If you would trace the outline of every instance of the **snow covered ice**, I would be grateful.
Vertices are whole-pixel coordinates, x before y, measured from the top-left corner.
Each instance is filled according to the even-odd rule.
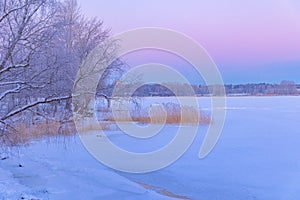
[[[198,156],[199,150],[208,126],[200,126],[197,137],[186,153],[176,162],[170,166],[156,172],[141,174],[132,174],[119,172],[105,166],[92,157],[85,149],[77,136],[60,137],[31,142],[29,146],[21,147],[20,159],[17,155],[16,150],[12,150],[8,159],[0,160],[0,199],[86,199],[194,199],[198,200],[217,199],[271,199],[300,200],[300,117],[300,97],[232,97],[227,99],[227,115],[225,125],[221,137],[213,151],[205,158],[199,161]],[[133,139],[120,131],[115,130],[105,132],[110,140],[120,147],[133,152],[143,152],[152,151],[163,146],[173,137],[177,129],[176,125],[167,125],[160,134],[148,140]],[[199,98],[201,108],[209,112],[209,98]],[[18,166],[20,161],[24,167]],[[144,100],[157,103],[150,99]]]

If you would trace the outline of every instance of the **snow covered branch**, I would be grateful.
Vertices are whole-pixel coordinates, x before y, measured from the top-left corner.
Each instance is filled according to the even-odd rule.
[[[22,107],[12,111],[0,119],[2,121],[4,121],[26,110],[36,106],[40,104],[46,104],[48,103],[60,101],[69,99],[72,97],[70,96],[64,96],[60,97],[44,98],[43,99],[33,102],[27,105],[23,106]]]
[[[11,70],[12,69],[25,68],[29,66],[28,62],[27,64],[24,64],[12,65],[2,69],[1,71],[0,69],[0,74],[4,74],[3,73]]]
[[[20,92],[22,89],[22,88],[19,84],[17,87],[9,90],[7,90],[0,94],[0,101],[4,98],[9,94],[16,93]]]

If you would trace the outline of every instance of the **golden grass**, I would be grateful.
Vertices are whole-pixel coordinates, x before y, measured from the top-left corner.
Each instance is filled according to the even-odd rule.
[[[212,123],[211,118],[192,107],[186,106],[181,106],[181,107],[177,104],[169,103],[162,106],[155,106],[151,107],[149,111],[149,115],[137,114],[139,115],[131,116],[126,114],[127,111],[120,110],[115,113],[116,118],[112,116],[111,110],[105,110],[106,116],[107,116],[104,120],[100,120],[100,126],[102,130],[111,130],[112,125],[117,121],[122,122],[134,122],[146,124],[186,124],[191,125],[208,124]],[[29,143],[31,141],[36,139],[40,139],[46,137],[54,137],[63,135],[67,136],[76,134],[77,132],[74,122],[62,123],[58,121],[40,120],[34,124],[29,124],[28,122],[20,121],[14,123],[13,128],[10,128],[4,135],[0,137],[0,144],[5,144],[11,146],[16,146],[16,145]],[[85,125],[78,127],[80,133],[86,133],[94,130],[98,130],[99,124],[86,123]]]
[[[10,146],[14,146],[27,144],[31,141],[47,137],[68,136],[76,134],[77,132],[74,122],[63,123],[56,121],[47,122],[45,121],[41,121],[38,123],[29,125],[25,123],[21,122],[16,122],[11,130],[7,131],[7,132],[4,136],[0,137],[0,144],[4,144]],[[85,126],[80,127],[80,133],[85,133],[92,130],[98,130],[99,124],[92,125],[94,124],[90,124]],[[109,130],[111,123],[105,122],[101,122],[100,125],[102,130]]]
[[[115,122],[115,121],[122,122],[136,122],[140,123],[159,124],[189,124],[193,125],[206,124],[211,124],[211,118],[207,115],[190,106],[180,106],[176,104],[169,104],[166,106],[155,106],[150,108],[149,115],[130,116],[126,115],[127,111],[119,110],[115,111],[114,117],[110,116],[105,119],[106,121]]]
[[[28,123],[20,122],[15,122],[13,129],[8,130],[4,137],[2,139],[1,143],[6,144],[11,146],[15,146],[21,144],[25,144],[31,141],[36,139],[40,139],[46,136],[55,137],[53,136],[64,135],[71,135],[76,133],[76,130],[73,124],[74,123],[61,123],[57,121],[40,121],[37,123],[29,125]]]

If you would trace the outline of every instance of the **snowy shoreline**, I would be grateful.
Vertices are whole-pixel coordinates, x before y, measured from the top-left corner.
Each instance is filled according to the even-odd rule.
[[[52,138],[32,142],[27,146],[20,148],[20,157],[18,157],[16,149],[10,152],[8,159],[0,160],[0,199],[54,199],[175,199],[249,199],[282,199],[295,200],[300,198],[299,192],[300,188],[300,162],[299,157],[300,137],[299,133],[300,121],[299,117],[300,111],[299,97],[293,97],[237,98],[227,98],[227,117],[221,137],[213,151],[205,159],[199,160],[198,153],[208,126],[200,126],[197,137],[192,145],[184,155],[172,165],[159,171],[143,174],[132,174],[115,171],[103,165],[89,154],[82,144],[77,135]],[[160,134],[146,141],[142,140],[134,140],[120,131],[108,132],[109,139],[121,148],[135,152],[145,152],[160,148],[176,134],[176,126],[167,125]],[[210,108],[209,98],[199,98],[200,108]],[[17,166],[21,160],[23,167]],[[158,98],[155,102],[163,99]]]

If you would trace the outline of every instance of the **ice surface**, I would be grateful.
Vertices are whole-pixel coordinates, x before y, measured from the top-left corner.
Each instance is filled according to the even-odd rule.
[[[220,140],[209,156],[202,160],[198,160],[198,153],[208,126],[200,126],[197,137],[191,147],[177,162],[162,170],[145,174],[131,174],[118,172],[106,167],[96,160],[85,150],[77,136],[65,138],[54,138],[33,143],[27,147],[21,149],[21,157],[10,155],[9,159],[0,160],[0,199],[70,199],[182,199],[187,198],[200,200],[215,199],[275,199],[296,200],[300,198],[300,97],[229,97],[227,101],[227,118]],[[148,140],[136,139],[130,137],[120,131],[113,131],[107,132],[107,137],[118,146],[133,152],[143,152],[152,151],[163,146],[175,136],[177,127],[169,125],[163,129],[161,133]],[[199,98],[200,105],[209,112],[209,98]],[[147,98],[145,104],[158,103],[167,99]],[[24,167],[17,167],[20,161]]]

